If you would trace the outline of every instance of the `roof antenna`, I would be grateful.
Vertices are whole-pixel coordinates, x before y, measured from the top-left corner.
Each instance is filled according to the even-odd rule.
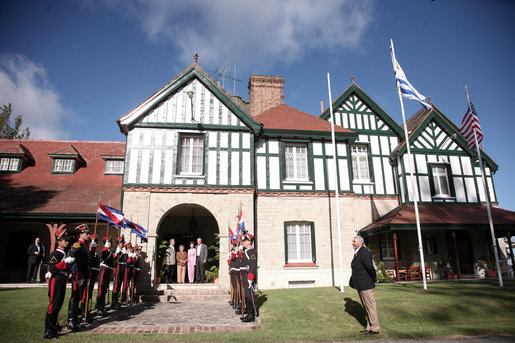
[[[195,52],[194,57],[194,63],[197,64],[198,62],[198,56],[199,58],[198,52]]]

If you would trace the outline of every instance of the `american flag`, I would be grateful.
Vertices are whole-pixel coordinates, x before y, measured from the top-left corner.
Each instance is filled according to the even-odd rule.
[[[476,132],[477,142],[479,145],[483,138],[483,136],[481,128],[478,117],[473,104],[469,101],[469,106],[467,111],[462,121],[462,126],[460,130],[461,134],[466,140],[470,148],[473,149],[475,148],[474,130]]]

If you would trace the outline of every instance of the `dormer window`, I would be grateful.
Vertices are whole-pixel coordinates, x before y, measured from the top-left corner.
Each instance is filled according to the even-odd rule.
[[[107,175],[122,175],[124,170],[124,160],[122,159],[106,159],[105,163],[105,167],[104,174]]]
[[[361,182],[370,182],[369,162],[368,149],[367,145],[351,145],[352,164],[353,176],[354,181]]]
[[[309,181],[307,148],[306,144],[289,144],[285,144],[285,158],[286,176],[286,180]]]
[[[14,158],[4,157],[0,159],[0,172],[18,173],[20,170],[21,163],[20,162],[20,158]]]
[[[75,170],[75,160],[73,159],[61,159],[57,158],[53,160],[53,165],[52,172],[55,173],[61,173],[72,174]]]

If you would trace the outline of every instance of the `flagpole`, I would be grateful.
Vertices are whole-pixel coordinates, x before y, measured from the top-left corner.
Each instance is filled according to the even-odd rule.
[[[340,292],[344,292],[343,271],[342,246],[341,233],[341,229],[339,203],[339,186],[337,170],[337,157],[335,140],[334,121],[334,117],[332,105],[332,100],[330,80],[330,74],[327,72],[328,88],[329,100],[329,104],[331,119],[331,134],[333,150],[333,170],[334,174],[335,194],[336,211],[337,219],[338,246],[339,255],[340,275]]]
[[[406,122],[405,115],[405,111],[401,92],[400,85],[396,81],[398,94],[400,100],[403,123],[405,138],[405,143],[407,148],[407,152],[410,168],[410,176],[411,186],[413,197],[414,207],[416,220],[416,224],[418,243],[418,248],[420,256],[421,270],[423,285],[424,290],[427,290],[427,283],[426,279],[425,266],[424,255],[422,245],[422,239],[420,222],[418,206],[418,192],[416,180],[414,174],[414,162],[410,147],[409,138]],[[396,61],[394,49],[393,40],[391,40],[391,46],[392,62],[395,71],[395,63]],[[406,197],[409,202],[409,192]]]
[[[481,174],[484,190],[486,202],[487,211],[492,242],[496,264],[498,278],[500,287],[503,287],[503,283],[498,254],[497,247],[497,241],[496,241],[491,211],[491,207],[484,171],[479,144],[477,139],[476,130],[474,126],[473,128],[474,138],[476,147]],[[472,113],[472,108],[467,85],[465,88],[469,109]]]

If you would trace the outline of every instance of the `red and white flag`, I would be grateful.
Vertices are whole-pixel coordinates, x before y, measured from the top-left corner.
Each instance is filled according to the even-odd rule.
[[[470,148],[474,149],[476,143],[474,137],[474,132],[475,132],[477,140],[478,145],[482,142],[483,136],[481,128],[478,117],[473,104],[469,101],[469,106],[467,111],[462,121],[462,126],[460,130],[461,134],[466,140]]]

